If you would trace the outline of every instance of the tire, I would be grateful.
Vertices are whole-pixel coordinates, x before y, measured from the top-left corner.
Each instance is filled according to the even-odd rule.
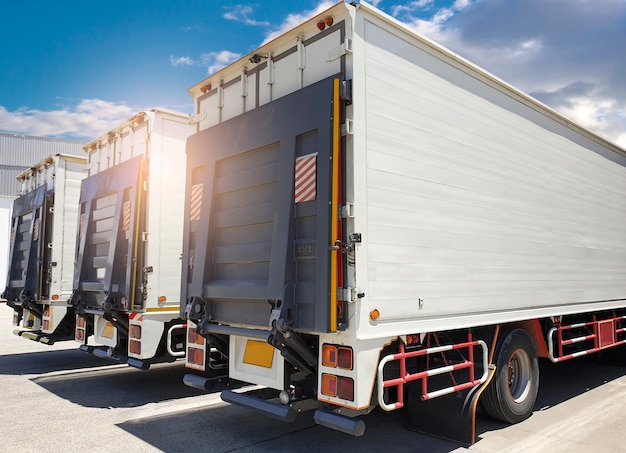
[[[481,396],[480,401],[483,410],[493,418],[514,424],[524,420],[531,415],[538,392],[539,380],[538,360],[533,342],[527,333],[521,329],[515,329],[504,333],[498,342],[496,349],[496,370],[493,379]]]

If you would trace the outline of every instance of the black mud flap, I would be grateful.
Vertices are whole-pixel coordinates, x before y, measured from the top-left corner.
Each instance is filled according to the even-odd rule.
[[[481,385],[455,393],[423,401],[421,397],[421,390],[416,384],[410,387],[407,404],[410,428],[418,432],[428,435],[455,441],[465,445],[471,445],[475,443],[475,431],[476,409],[479,397],[491,380],[495,372],[495,366],[490,364],[486,382]]]

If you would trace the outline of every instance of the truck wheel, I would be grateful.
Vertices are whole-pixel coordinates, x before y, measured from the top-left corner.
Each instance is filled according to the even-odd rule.
[[[485,412],[493,418],[512,423],[517,423],[527,418],[531,415],[538,391],[539,379],[538,361],[534,345],[527,333],[521,329],[516,329],[504,333],[496,348],[496,368],[495,375],[481,397],[481,405]]]

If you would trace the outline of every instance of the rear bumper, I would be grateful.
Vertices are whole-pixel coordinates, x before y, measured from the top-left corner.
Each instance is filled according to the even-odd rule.
[[[53,345],[56,341],[64,341],[73,340],[73,335],[62,335],[54,333],[45,333],[41,331],[21,330],[17,329],[12,332],[16,335],[33,341],[38,342],[49,345]]]
[[[299,413],[309,410],[315,410],[314,416],[314,420],[317,424],[348,434],[355,436],[360,436],[364,434],[365,430],[365,425],[364,421],[356,417],[350,417],[336,413],[332,406],[326,406],[322,403],[316,400],[311,399],[296,401],[286,404],[282,404],[276,401],[269,401],[247,393],[240,393],[228,390],[221,393],[221,397],[224,401],[251,409],[266,416],[279,420],[287,422],[294,422]]]

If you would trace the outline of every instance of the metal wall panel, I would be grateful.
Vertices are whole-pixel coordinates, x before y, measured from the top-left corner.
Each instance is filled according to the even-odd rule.
[[[15,178],[22,172],[50,155],[63,154],[84,157],[85,153],[82,147],[85,142],[73,140],[29,136],[11,133],[0,133],[0,196],[16,197],[19,187]]]

